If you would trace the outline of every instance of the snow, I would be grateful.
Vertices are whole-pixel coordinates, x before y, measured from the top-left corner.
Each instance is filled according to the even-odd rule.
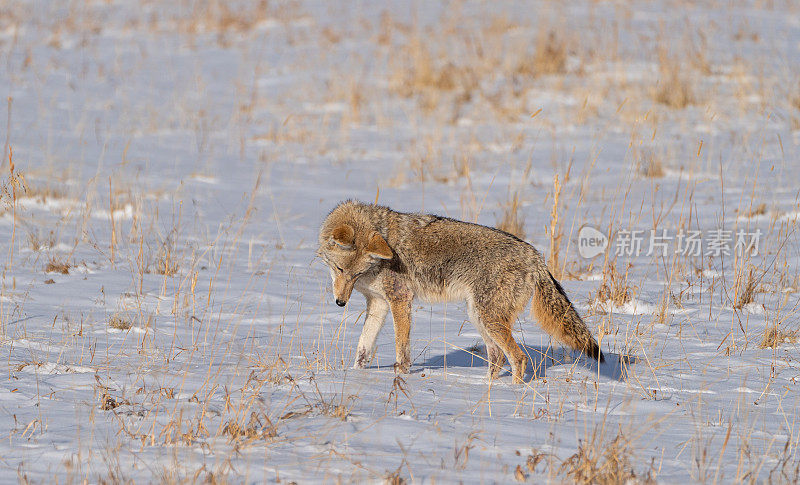
[[[398,477],[409,482],[571,482],[597,458],[594,478],[609,471],[609,452],[621,460],[614,480],[651,478],[659,482],[797,481],[798,477],[798,320],[800,128],[800,10],[795,2],[709,3],[575,1],[557,7],[550,3],[419,2],[405,3],[54,2],[27,0],[0,5],[0,84],[10,101],[0,104],[0,146],[13,149],[14,176],[4,147],[0,215],[0,347],[5,377],[0,383],[0,482],[172,482],[377,482]],[[554,175],[560,180],[561,284],[600,341],[607,362],[600,365],[560,346],[522,312],[514,336],[531,359],[525,385],[513,385],[508,371],[489,383],[480,336],[467,320],[464,303],[414,304],[411,374],[396,376],[391,320],[379,336],[377,357],[369,369],[351,369],[366,304],[357,294],[343,310],[333,302],[328,271],[315,255],[318,225],[337,201],[353,198],[495,225],[516,192],[527,240],[549,256]],[[624,231],[762,230],[758,255],[719,254],[617,255],[614,243],[592,260],[577,255],[577,230],[587,224],[608,235]],[[562,67],[539,74],[534,47],[552,30],[565,42]],[[668,77],[671,58],[694,98],[683,108],[658,103],[658,88],[679,82]],[[631,293],[625,304],[597,300],[613,264]],[[648,152],[663,166],[661,176],[647,176],[639,164]],[[781,330],[775,347],[760,346],[768,328]],[[750,274],[753,279],[753,301],[738,301]]]

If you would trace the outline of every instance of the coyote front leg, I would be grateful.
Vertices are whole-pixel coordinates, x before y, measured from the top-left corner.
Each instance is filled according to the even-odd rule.
[[[375,297],[369,297],[367,300],[367,313],[361,335],[358,343],[354,368],[364,368],[371,362],[375,352],[375,347],[376,339],[385,322],[389,309],[389,304],[381,298]]]
[[[395,369],[401,373],[408,373],[411,365],[410,350],[411,307],[411,300],[402,299],[390,302],[394,325],[396,358]]]

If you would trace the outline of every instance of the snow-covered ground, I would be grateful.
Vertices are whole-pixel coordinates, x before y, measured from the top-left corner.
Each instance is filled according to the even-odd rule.
[[[800,475],[800,354],[798,348],[800,272],[800,5],[793,1],[747,2],[329,2],[51,1],[0,1],[0,95],[2,162],[0,333],[0,481],[63,482],[456,482],[489,483],[523,481],[794,482]],[[481,340],[460,304],[415,304],[411,374],[395,376],[391,324],[381,333],[376,361],[366,370],[350,369],[365,306],[357,294],[343,311],[333,302],[327,268],[315,257],[318,224],[338,201],[348,198],[379,202],[400,210],[432,212],[491,225],[516,214],[526,238],[556,263],[565,289],[601,343],[608,360],[602,366],[565,350],[523,314],[515,334],[532,358],[526,385],[513,385],[508,374],[488,383]],[[607,249],[591,259],[578,254],[584,225],[608,240]]]

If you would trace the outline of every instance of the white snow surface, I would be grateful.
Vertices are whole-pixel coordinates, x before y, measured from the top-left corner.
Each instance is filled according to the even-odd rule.
[[[265,482],[546,483],[581,481],[585,469],[599,477],[668,483],[797,481],[800,464],[800,355],[797,344],[800,255],[797,232],[800,209],[800,7],[793,2],[574,1],[570,2],[180,2],[152,1],[54,2],[0,0],[0,107],[2,162],[0,337],[3,377],[0,382],[0,483]],[[351,198],[496,225],[515,192],[527,240],[550,258],[554,175],[559,175],[562,286],[600,342],[607,361],[599,365],[552,340],[524,311],[515,324],[515,337],[531,358],[525,385],[514,385],[508,372],[488,382],[482,342],[460,303],[414,305],[411,373],[396,376],[391,319],[379,337],[376,359],[368,369],[351,369],[366,303],[357,293],[343,310],[334,304],[327,267],[315,256],[318,225],[337,202]],[[761,230],[758,254],[620,255],[613,248],[589,261],[578,256],[576,236],[584,223],[613,236],[622,230]],[[549,34],[566,58],[554,71],[538,71],[536,48]],[[597,299],[612,266],[632,295],[624,305]],[[659,103],[659,90],[682,82],[693,90],[687,106]],[[657,159],[663,171],[648,177],[641,160]],[[771,327],[780,331],[772,346],[760,345]]]

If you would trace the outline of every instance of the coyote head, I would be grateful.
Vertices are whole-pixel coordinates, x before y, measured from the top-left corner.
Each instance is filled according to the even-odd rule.
[[[382,236],[374,231],[363,235],[357,233],[351,225],[345,224],[339,224],[334,227],[326,237],[321,238],[320,247],[317,253],[329,267],[333,284],[333,291],[337,305],[344,307],[351,295],[356,280],[377,266],[381,260],[392,259],[393,253]]]

